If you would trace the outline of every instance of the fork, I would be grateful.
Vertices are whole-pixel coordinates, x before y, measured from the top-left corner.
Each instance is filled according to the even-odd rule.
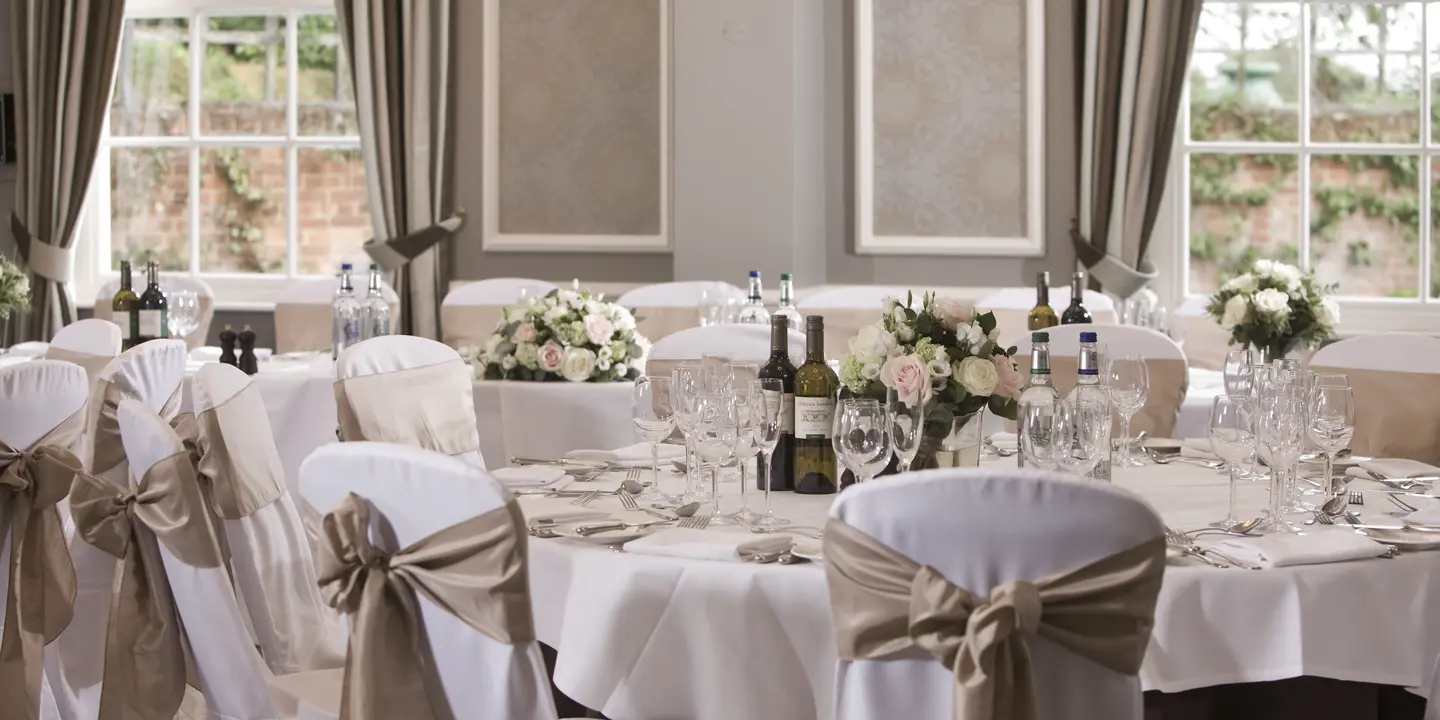
[[[1196,558],[1209,565],[1216,568],[1228,568],[1232,566],[1205,555],[1199,547],[1193,544],[1192,540],[1188,534],[1166,526],[1165,531],[1166,544],[1187,556]]]
[[[1391,502],[1407,512],[1416,512],[1417,508],[1408,504],[1394,495],[1395,494],[1386,493],[1385,495]]]
[[[677,527],[691,529],[695,529],[699,530],[704,529],[708,526],[710,519],[710,515],[697,515],[682,519],[677,525]]]
[[[587,506],[599,497],[600,493],[599,491],[589,491],[572,501],[571,504],[584,507]]]
[[[1354,505],[1364,505],[1364,494],[1359,491],[1351,491],[1349,499],[1349,504]]]
[[[634,495],[626,491],[623,486],[616,492],[622,505],[626,510],[637,511],[641,509]],[[625,480],[638,482],[640,473],[639,468],[633,468],[628,470]]]

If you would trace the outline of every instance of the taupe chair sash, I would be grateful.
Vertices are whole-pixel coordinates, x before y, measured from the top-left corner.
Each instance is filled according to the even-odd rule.
[[[266,426],[257,426],[252,418],[265,416],[266,411],[259,390],[252,384],[221,403],[192,416],[194,422],[198,474],[207,480],[212,510],[217,517],[226,520],[235,520],[247,517],[276,501],[285,491],[284,471],[277,454],[273,452],[234,453],[231,448],[260,448],[273,447],[273,441]]]
[[[398,718],[433,718],[440,720],[456,718],[436,674],[419,611],[420,595],[496,642],[513,644],[535,640],[526,566],[526,534],[523,516],[514,502],[444,529],[394,553],[386,553],[370,543],[370,503],[352,492],[325,518],[317,562],[321,589],[327,603],[350,615],[350,646],[345,665],[340,717],[349,720],[394,720]]]
[[[95,382],[91,392],[86,423],[88,432],[87,461],[86,465],[93,474],[99,475],[116,467],[125,460],[125,452],[120,437],[117,410],[121,400],[133,396],[112,381],[103,379]],[[163,404],[157,414],[171,423],[175,422],[182,400],[183,382]]]
[[[1352,388],[1355,406],[1355,432],[1349,448],[1357,455],[1404,458],[1440,465],[1440,411],[1435,404],[1435,398],[1440,396],[1440,374],[1415,373],[1336,367],[1312,366],[1310,370],[1320,373],[1340,373],[1346,375],[1348,384]]]
[[[9,498],[11,558],[7,569],[9,582],[5,600],[3,637],[0,641],[0,703],[0,720],[32,720],[39,717],[43,669],[43,647],[56,639],[72,620],[76,592],[76,578],[56,504],[68,496],[74,478],[84,473],[80,461],[69,449],[83,433],[85,415],[82,407],[28,448],[20,451],[0,442],[0,497]]]
[[[184,628],[177,612],[163,562],[161,546],[181,561],[194,567],[213,568],[223,564],[214,531],[206,512],[189,452],[182,451],[156,463],[145,474],[138,491],[87,475],[78,476],[69,497],[78,537],[120,560],[108,621],[99,720],[150,720],[173,717],[184,699],[187,676],[193,676]]]
[[[1074,570],[1033,581],[1011,581],[992,588],[987,599],[955,586],[936,569],[924,566],[842,521],[831,519],[825,529],[826,572],[840,658],[847,660],[886,660],[913,648],[923,649],[955,675],[954,720],[1039,720],[1027,637],[1037,634],[1118,673],[1137,675],[1153,628],[1153,616],[1164,569],[1165,545],[1161,536]]]
[[[340,440],[386,442],[422,448],[452,456],[479,450],[479,438],[474,406],[471,369],[462,359],[457,359],[427,366],[344,379],[334,383]]]

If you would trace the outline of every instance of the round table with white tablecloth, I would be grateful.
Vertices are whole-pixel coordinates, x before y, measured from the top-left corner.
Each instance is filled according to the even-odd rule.
[[[530,542],[532,594],[539,640],[557,649],[556,686],[569,696],[614,718],[777,719],[831,718],[836,659],[825,576],[821,565],[748,564],[635,555],[561,538]],[[1308,676],[1414,688],[1427,684],[1440,647],[1440,616],[1430,611],[1440,603],[1440,553],[1414,553],[1399,557],[1262,570],[1216,569],[1183,559],[1169,561],[1156,612],[1156,625],[1140,676],[1145,689],[1165,692]],[[1116,470],[1116,485],[1135,491],[1152,504],[1170,527],[1193,529],[1224,515],[1227,492],[1224,477],[1202,467],[1178,464]],[[833,497],[776,493],[777,513],[806,525],[822,525]],[[1265,489],[1254,482],[1241,486],[1242,507],[1252,512],[1264,504]],[[590,505],[625,516],[614,499]],[[1385,521],[1378,497],[1370,512]]]

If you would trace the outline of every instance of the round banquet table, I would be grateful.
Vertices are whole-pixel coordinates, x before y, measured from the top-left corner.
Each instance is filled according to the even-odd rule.
[[[779,720],[831,718],[836,660],[823,564],[765,565],[635,555],[559,537],[529,542],[531,586],[538,638],[559,652],[553,680],[564,694],[611,717]],[[1157,606],[1154,633],[1140,674],[1144,689],[1168,692],[1307,676],[1424,689],[1440,648],[1440,553],[1412,553],[1393,558],[1260,570],[1216,569],[1185,558],[1169,560]],[[1210,469],[1175,463],[1116,471],[1116,485],[1135,491],[1160,513],[1168,526],[1191,530],[1225,515],[1226,479]],[[800,524],[822,526],[833,497],[775,493],[776,512]],[[1259,483],[1241,482],[1241,508],[1251,514],[1264,505],[1266,492]],[[1377,493],[1372,504],[1355,508],[1391,525]],[[590,505],[629,518],[612,498]],[[1380,489],[1379,485],[1355,481],[1351,489]],[[535,511],[541,501],[524,498],[520,505]],[[1013,459],[993,461],[996,467],[1013,466]]]

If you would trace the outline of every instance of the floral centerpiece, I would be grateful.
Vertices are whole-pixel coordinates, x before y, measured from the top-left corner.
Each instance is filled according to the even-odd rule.
[[[20,267],[0,255],[0,320],[8,320],[12,312],[26,311],[30,305],[30,284],[26,272]]]
[[[1207,308],[1208,314],[1231,333],[1231,343],[1264,351],[1269,359],[1279,358],[1294,350],[1314,347],[1332,335],[1340,317],[1338,304],[1331,296],[1336,287],[1320,285],[1313,273],[1302,273],[1297,267],[1274,261],[1262,259],[1256,261],[1251,271],[1227,281],[1211,299]]]
[[[905,303],[889,298],[883,304],[884,315],[876,324],[864,327],[849,343],[849,353],[842,361],[839,380],[854,396],[874,398],[885,404],[888,390],[895,390],[901,402],[913,408],[917,402],[924,405],[924,438],[911,470],[936,467],[935,454],[958,418],[975,420],[986,407],[995,415],[1014,420],[1017,408],[1016,400],[1025,382],[1011,358],[1017,349],[998,346],[999,333],[993,313],[976,314],[968,305],[929,293],[923,296],[920,310],[912,309],[913,297],[907,297]]]
[[[630,311],[615,303],[604,301],[604,296],[579,290],[558,289],[509,308],[482,349],[461,352],[473,357],[477,375],[485,379],[540,381],[606,382],[635,380],[641,373],[650,343],[636,332],[636,319]]]

